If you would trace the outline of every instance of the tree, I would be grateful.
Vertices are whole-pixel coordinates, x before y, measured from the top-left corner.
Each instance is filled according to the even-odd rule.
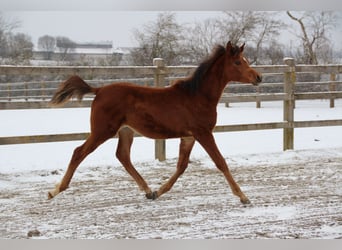
[[[5,19],[0,12],[0,57],[7,57],[8,55],[9,50],[8,43],[8,36],[13,33],[11,32],[20,25],[19,21],[15,20],[10,21]]]
[[[203,21],[204,22],[199,22],[195,23],[193,27],[187,28],[185,35],[184,47],[186,48],[186,53],[183,54],[188,58],[182,61],[191,64],[197,64],[205,58],[208,57],[212,50],[215,45],[220,43],[219,40],[219,35],[220,31],[217,25],[217,19],[210,18]]]
[[[177,24],[175,18],[175,14],[167,12],[159,14],[155,22],[151,22],[143,26],[143,30],[135,30],[134,35],[135,38],[138,43],[138,47],[132,51],[132,60],[134,64],[139,65],[151,65],[153,58],[161,57],[170,65],[177,64],[181,61],[180,44],[181,40],[183,39],[182,34],[181,26]]]
[[[308,64],[318,64],[319,60],[323,54],[326,56],[326,52],[331,50],[330,42],[328,36],[329,29],[331,29],[334,25],[336,18],[333,12],[324,11],[318,12],[304,12],[300,17],[293,15],[290,11],[286,11],[287,15],[294,21],[298,23],[300,27],[300,34],[297,35],[301,40],[303,54],[301,63]],[[325,58],[324,60],[330,60]],[[297,14],[300,15],[300,13]]]
[[[21,33],[13,33],[13,30],[19,26],[20,22],[14,19],[10,21],[6,20],[2,17],[0,12],[0,58],[4,63],[9,64],[19,64],[23,63],[28,64],[29,60],[32,56],[33,44],[31,40],[31,37],[25,34]]]
[[[226,43],[228,38],[233,44],[237,44],[249,40],[248,38],[252,36],[258,22],[258,17],[255,12],[251,11],[225,11],[225,16],[218,19],[217,23],[221,31],[220,33],[221,35],[220,40]]]
[[[55,49],[56,45],[56,38],[48,35],[47,35],[40,37],[38,40],[38,47],[40,50],[45,52],[45,58],[46,60],[50,60],[51,58],[51,56]]]
[[[269,59],[273,62],[279,60],[279,55],[282,55],[279,52],[280,44],[275,40],[279,35],[279,31],[286,25],[281,21],[276,19],[275,16],[277,12],[257,12],[256,16],[255,21],[257,21],[255,29],[257,31],[253,33],[252,38],[255,42],[255,53],[251,55],[251,61],[256,64],[259,64],[259,58]],[[270,53],[262,55],[265,51],[264,47],[266,42],[268,45],[268,51],[272,50],[276,53],[273,55]],[[269,58],[264,58],[267,54]]]
[[[279,36],[279,30],[285,26],[284,22],[276,18],[278,12],[250,11],[227,11],[225,17],[218,20],[218,25],[222,31],[220,40],[227,40],[227,36],[235,44],[246,42],[248,44],[246,52],[247,53],[251,63],[260,64],[259,59],[265,56],[260,54],[263,52],[263,47],[275,42],[277,36]]]
[[[31,37],[25,34],[21,33],[17,33],[15,34],[10,34],[7,39],[8,48],[7,55],[11,60],[11,63],[16,64],[24,63],[27,64],[29,63],[29,60],[32,56],[33,46],[34,46],[31,40]]]
[[[280,46],[276,40],[277,36],[279,36],[279,31],[284,25],[283,21],[275,19],[277,12],[243,11],[226,11],[222,17],[212,19],[208,19],[203,22],[195,24],[193,28],[189,28],[187,35],[187,42],[186,46],[190,53],[191,57],[196,64],[199,60],[198,59],[203,58],[210,53],[215,44],[225,44],[229,40],[235,44],[247,43],[245,53],[250,60],[251,63],[257,64],[272,61],[280,61],[274,58],[269,58],[270,53],[265,53],[265,49],[269,51],[272,49],[271,44],[279,48]]]
[[[271,41],[267,47],[263,49],[262,53],[266,56],[265,57],[263,60],[263,63],[266,64],[274,65],[277,64],[283,64],[283,60],[285,56],[284,51],[284,46],[279,43],[279,42],[275,40],[271,40]]]
[[[68,57],[68,53],[69,53],[76,47],[76,43],[72,41],[72,40],[67,37],[60,36],[56,38],[56,47],[58,51],[60,54],[60,60],[63,61],[68,60],[67,55]]]
[[[188,28],[186,35],[186,41],[185,46],[187,49],[189,57],[192,63],[197,63],[204,58],[208,56],[216,44],[226,44],[228,40],[235,44],[246,42],[246,38],[250,36],[255,28],[256,21],[252,11],[244,12],[238,12],[226,11],[222,17],[213,18],[207,19],[203,22],[198,22],[192,27]]]
[[[55,37],[49,36],[50,35],[46,35],[41,37],[38,39],[38,48],[42,50],[43,51],[47,51],[49,52],[54,51],[56,45],[56,41]]]

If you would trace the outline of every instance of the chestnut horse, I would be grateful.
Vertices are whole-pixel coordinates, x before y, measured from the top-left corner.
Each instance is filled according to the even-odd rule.
[[[226,161],[219,151],[214,139],[212,132],[215,126],[217,115],[216,108],[222,93],[228,82],[233,81],[256,84],[261,83],[261,75],[249,66],[247,59],[243,56],[244,44],[239,47],[228,42],[226,46],[217,46],[209,58],[202,62],[190,77],[177,81],[169,87],[161,88],[144,87],[124,82],[116,83],[98,88],[91,87],[78,76],[72,76],[60,86],[51,101],[51,105],[58,105],[68,101],[71,97],[76,97],[81,100],[85,94],[95,94],[91,109],[91,133],[85,142],[74,150],[69,166],[61,182],[52,190],[48,194],[49,200],[68,188],[69,184],[76,169],[85,157],[92,152],[101,144],[118,133],[117,157],[127,171],[137,183],[140,189],[145,191],[147,199],[155,199],[171,189],[175,182],[188,166],[190,153],[196,139],[212,159],[217,167],[224,175],[230,186],[233,193],[240,198],[241,202],[245,204],[251,203],[235,181],[228,168]],[[169,180],[156,191],[152,191],[146,182],[133,166],[130,157],[130,151],[133,140],[134,131],[149,138],[157,139],[180,138],[179,157],[176,170]]]

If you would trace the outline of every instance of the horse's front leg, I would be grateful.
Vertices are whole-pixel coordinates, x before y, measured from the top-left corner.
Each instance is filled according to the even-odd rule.
[[[152,197],[153,194],[151,190],[146,182],[140,174],[136,170],[131,162],[130,155],[131,146],[133,142],[133,139],[134,133],[130,128],[126,127],[121,129],[118,133],[119,139],[117,148],[116,152],[116,156],[122,164],[126,170],[132,177],[136,182],[138,185],[140,189],[145,191],[147,198]]]
[[[195,142],[195,139],[192,137],[188,137],[184,138],[181,138],[181,140],[179,150],[179,157],[176,171],[167,182],[163,185],[162,185],[158,191],[153,192],[153,196],[147,198],[155,199],[170,190],[179,177],[183,174],[188,165],[189,159],[190,154],[192,149]]]
[[[216,144],[213,136],[210,132],[206,134],[204,133],[195,137],[196,139],[203,147],[207,152],[214,162],[216,166],[224,175],[229,184],[234,195],[238,196],[243,204],[249,204],[250,202],[249,200],[241,190],[239,186],[235,181],[229,170],[228,166],[224,158],[219,151]]]

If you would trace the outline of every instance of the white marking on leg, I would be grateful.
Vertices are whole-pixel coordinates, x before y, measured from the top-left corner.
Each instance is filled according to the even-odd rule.
[[[49,199],[51,199],[55,197],[56,195],[60,193],[60,187],[61,183],[57,183],[59,184],[56,184],[55,189],[54,189],[50,191],[49,192]]]

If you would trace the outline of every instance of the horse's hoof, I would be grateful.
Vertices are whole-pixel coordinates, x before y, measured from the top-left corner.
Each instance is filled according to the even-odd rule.
[[[243,199],[240,199],[241,203],[245,205],[251,204],[250,200],[247,198]]]
[[[49,191],[48,194],[48,200],[52,199],[53,198],[60,193],[60,184],[57,184],[55,189]]]
[[[158,194],[157,191],[153,191],[155,192],[148,193],[146,194],[146,198],[149,199],[150,199],[154,200],[158,198]]]
[[[54,197],[51,192],[48,192],[48,200],[50,200]]]

